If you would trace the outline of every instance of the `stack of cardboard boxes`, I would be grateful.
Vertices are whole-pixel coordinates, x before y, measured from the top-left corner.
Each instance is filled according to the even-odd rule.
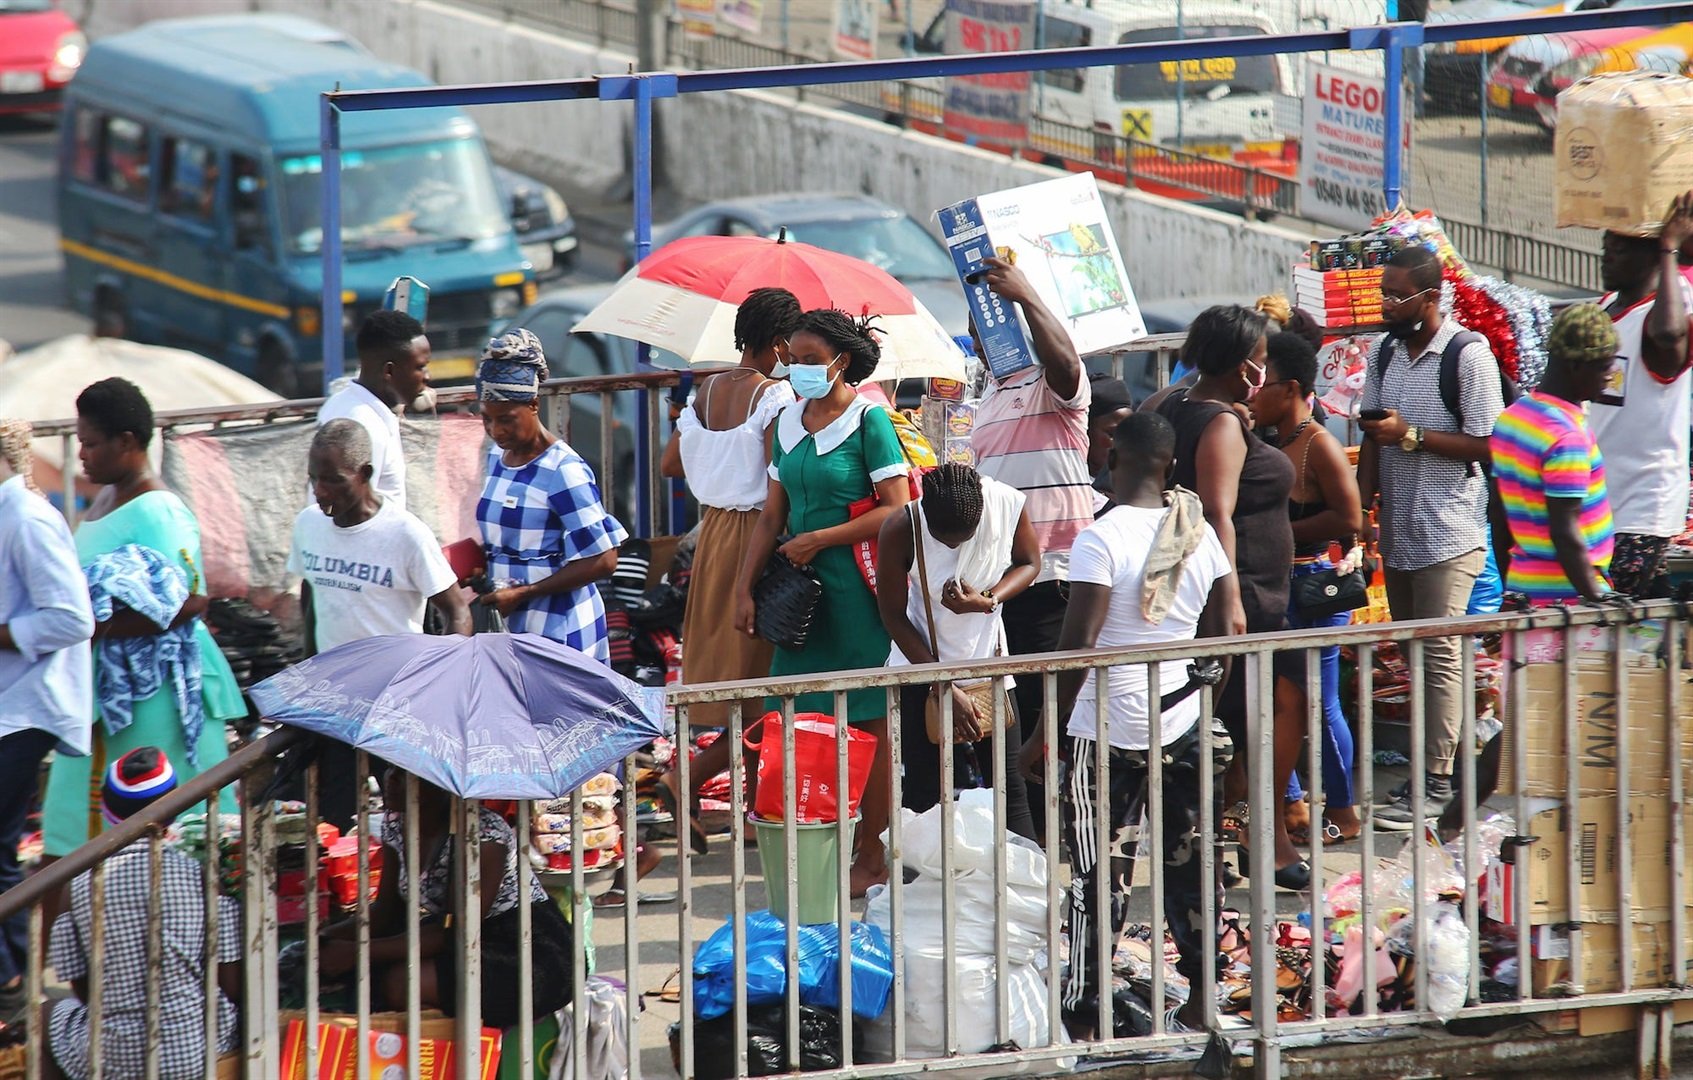
[[[1499,795],[1526,795],[1530,815],[1519,831],[1531,840],[1518,850],[1515,865],[1494,866],[1484,889],[1484,909],[1489,918],[1514,926],[1519,916],[1516,889],[1526,889],[1533,956],[1529,967],[1535,996],[1555,995],[1562,989],[1601,993],[1693,983],[1693,963],[1685,974],[1676,972],[1673,921],[1675,865],[1670,771],[1693,759],[1693,692],[1688,670],[1663,667],[1655,643],[1662,629],[1647,624],[1622,632],[1626,663],[1620,691],[1615,663],[1616,629],[1577,635],[1575,661],[1576,720],[1573,744],[1566,737],[1565,670],[1552,649],[1531,643],[1525,677],[1526,691],[1521,713],[1507,707],[1504,733]],[[1577,1020],[1584,1035],[1632,1026],[1631,1010],[1585,1010]],[[1673,679],[1677,681],[1679,722],[1667,706]],[[1693,813],[1681,821],[1681,843],[1693,834]],[[1683,932],[1693,936],[1693,908],[1685,909]],[[1523,741],[1524,770],[1516,775],[1517,741]],[[1573,766],[1577,797],[1570,799],[1569,776]],[[1693,906],[1693,892],[1682,890],[1681,903]],[[1684,779],[1684,791],[1693,796],[1693,780]],[[1682,952],[1693,960],[1693,939]],[[1576,875],[1572,912],[1571,871]]]

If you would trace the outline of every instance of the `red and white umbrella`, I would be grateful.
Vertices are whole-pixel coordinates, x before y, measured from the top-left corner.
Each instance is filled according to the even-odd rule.
[[[601,333],[633,339],[672,352],[697,365],[735,364],[740,358],[733,345],[733,326],[739,305],[755,288],[781,287],[793,292],[803,310],[834,306],[854,316],[875,315],[883,357],[871,379],[879,381],[924,377],[964,379],[965,356],[939,323],[903,283],[870,263],[808,244],[753,236],[703,236],[677,239],[654,252],[625,275],[609,295],[574,327],[575,331]]]

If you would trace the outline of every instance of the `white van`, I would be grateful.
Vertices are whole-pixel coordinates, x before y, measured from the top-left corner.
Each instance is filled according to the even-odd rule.
[[[1264,55],[1055,70],[1035,74],[1031,95],[1030,148],[1046,154],[1095,159],[1099,136],[1122,136],[1219,158],[1280,157],[1298,136],[1298,71],[1286,55]],[[1288,8],[1292,19],[1299,19],[1298,5],[1272,0],[1268,4],[1234,0],[1189,0],[1179,5],[1163,0],[1041,0],[1040,40],[1044,48],[1098,46],[1200,38],[1259,36],[1283,32],[1271,11]],[[928,80],[935,92],[910,94],[908,100],[919,126],[939,125],[943,98],[939,80]],[[911,46],[918,53],[943,53],[946,32],[944,11]],[[891,114],[900,111],[901,93],[898,83],[885,86],[884,103]]]

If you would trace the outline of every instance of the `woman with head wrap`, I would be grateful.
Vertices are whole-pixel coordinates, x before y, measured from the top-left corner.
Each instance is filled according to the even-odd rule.
[[[616,569],[618,547],[628,534],[605,509],[591,468],[570,446],[547,430],[539,418],[539,390],[548,370],[539,340],[528,330],[517,328],[488,343],[475,381],[485,432],[496,445],[489,457],[487,478],[475,511],[487,554],[487,576],[496,587],[480,600],[499,609],[513,633],[535,633],[571,646],[604,663],[610,660],[604,607],[595,583]]]

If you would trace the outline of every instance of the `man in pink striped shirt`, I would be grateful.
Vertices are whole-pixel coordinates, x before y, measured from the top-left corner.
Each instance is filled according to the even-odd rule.
[[[1004,621],[1009,649],[1014,656],[1055,651],[1067,603],[1069,550],[1078,534],[1092,523],[1094,504],[1087,465],[1090,386],[1079,357],[1062,323],[1040,300],[1022,271],[1003,259],[985,259],[984,283],[998,296],[1020,307],[1039,364],[996,381],[992,375],[975,417],[971,440],[979,473],[1024,491],[1027,510],[1043,552],[1037,583],[1006,604]],[[1035,730],[1042,715],[1042,679],[1018,679],[1014,694],[1025,738]],[[1044,801],[1031,789],[1030,802],[1038,831],[1042,828]],[[973,325],[977,356],[985,358]]]

